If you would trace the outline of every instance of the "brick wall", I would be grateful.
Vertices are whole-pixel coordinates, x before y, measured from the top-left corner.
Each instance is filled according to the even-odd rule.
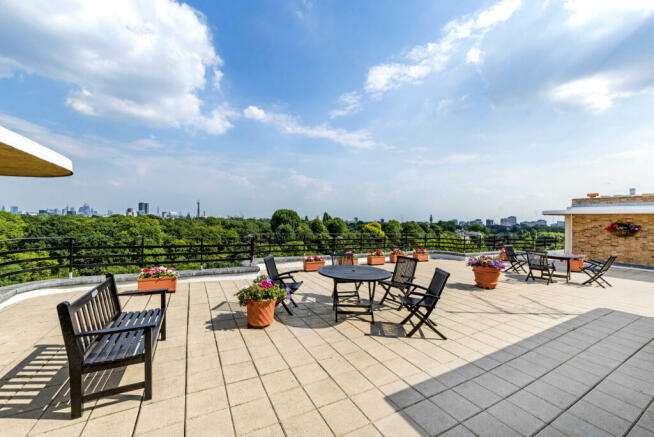
[[[574,215],[572,226],[572,252],[583,254],[592,259],[605,259],[614,253],[618,254],[617,262],[654,266],[654,214],[614,215]],[[604,230],[604,228],[614,222],[633,223],[643,228],[632,237],[618,237]],[[631,198],[635,197],[654,196],[654,195],[645,195],[641,196],[624,196]],[[602,198],[590,199],[595,200]]]
[[[628,195],[604,196],[593,198],[589,198],[589,197],[572,199],[572,204],[574,205],[585,204],[583,205],[592,204],[626,203],[654,202],[654,194],[649,193],[649,194],[636,195],[632,196]]]

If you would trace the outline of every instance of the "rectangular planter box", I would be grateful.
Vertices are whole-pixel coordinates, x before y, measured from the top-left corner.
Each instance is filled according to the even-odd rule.
[[[427,262],[429,259],[429,254],[427,253],[413,253],[413,258],[418,259],[419,262]]]
[[[370,265],[383,265],[385,262],[385,256],[381,255],[383,256],[367,256],[367,264]]]
[[[358,265],[358,259],[357,257],[353,257],[353,265]]]
[[[325,265],[325,261],[315,261],[309,262],[305,261],[303,261],[303,267],[304,271],[309,272],[317,271],[319,268]]]
[[[573,272],[581,272],[581,268],[583,267],[584,262],[583,258],[575,260],[573,259],[570,260],[570,271]]]
[[[142,291],[156,289],[162,289],[167,288],[171,292],[175,292],[177,283],[177,277],[172,277],[170,278],[153,278],[137,279],[138,286],[138,290]]]
[[[397,261],[397,257],[400,256],[406,256],[404,253],[392,254],[393,253],[389,254],[389,262],[392,263],[396,263]]]

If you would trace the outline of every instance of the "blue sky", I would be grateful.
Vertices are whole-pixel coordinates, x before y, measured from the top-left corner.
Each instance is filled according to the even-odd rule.
[[[193,211],[197,198],[209,215],[269,216],[276,208],[287,207],[311,217],[326,211],[347,218],[449,219],[497,218],[515,214],[520,219],[540,218],[541,210],[561,207],[590,191],[617,195],[635,186],[640,192],[654,191],[650,172],[654,159],[654,44],[654,2],[642,0],[555,0],[321,2],[308,0],[277,2],[94,2],[7,1],[0,17],[0,123],[72,158],[76,175],[62,179],[0,178],[1,203],[27,209],[52,208],[87,202],[101,210],[122,211],[144,200],[164,210]]]

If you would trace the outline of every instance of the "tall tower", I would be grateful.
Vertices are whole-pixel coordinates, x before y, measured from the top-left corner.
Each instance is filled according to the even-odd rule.
[[[200,202],[198,199],[197,204],[197,218],[201,217],[200,216]]]

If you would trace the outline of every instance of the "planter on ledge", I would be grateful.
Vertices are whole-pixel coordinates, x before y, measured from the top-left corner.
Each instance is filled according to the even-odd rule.
[[[310,261],[304,260],[303,263],[303,268],[305,272],[312,272],[316,271],[321,267],[325,265],[325,261],[324,260],[316,261]]]
[[[396,263],[397,261],[397,257],[400,256],[407,256],[402,252],[396,252],[398,253],[393,253],[389,254],[389,262],[392,263]]]
[[[256,328],[263,328],[270,325],[273,322],[276,299],[274,300],[266,300],[259,302],[251,302],[247,304],[247,320],[248,326]]]
[[[501,269],[491,267],[479,266],[475,266],[472,268],[474,273],[476,285],[481,288],[490,289],[495,289],[497,285],[501,273]]]
[[[427,253],[413,253],[413,258],[417,259],[420,262],[427,262],[429,259],[429,254]]]
[[[164,277],[162,278],[141,278],[137,279],[138,289],[140,291],[150,290],[157,289],[163,289],[167,288],[171,292],[175,292],[177,283],[177,277]]]
[[[385,262],[385,256],[383,255],[368,255],[367,258],[367,264],[370,265],[383,265]]]

